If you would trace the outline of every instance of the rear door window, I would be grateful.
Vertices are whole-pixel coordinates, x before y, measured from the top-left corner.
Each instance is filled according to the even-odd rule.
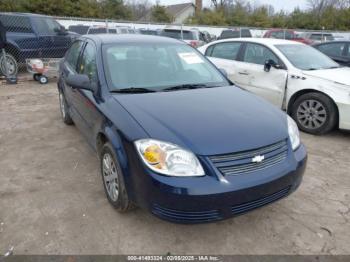
[[[6,31],[10,32],[27,33],[33,33],[33,32],[30,20],[29,18],[24,16],[4,15],[0,15],[0,20],[3,25],[6,29]]]
[[[227,42],[223,43],[219,43],[213,46],[214,47],[210,50],[208,50],[206,51],[211,51],[210,55],[208,52],[206,55],[212,57],[225,59],[232,60],[236,60],[237,56],[241,46],[241,43],[237,42]]]

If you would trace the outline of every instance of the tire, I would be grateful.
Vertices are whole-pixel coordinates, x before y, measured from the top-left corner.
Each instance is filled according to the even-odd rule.
[[[39,81],[39,77],[42,75],[38,73],[34,73],[36,74],[33,74],[33,80],[38,81]]]
[[[301,96],[297,98],[292,107],[292,111],[291,113],[292,117],[296,122],[300,130],[311,134],[318,135],[322,135],[327,133],[334,129],[336,124],[338,120],[338,114],[336,106],[332,100],[324,94],[314,92],[316,93],[308,93]]]
[[[73,121],[70,116],[69,109],[68,111],[68,106],[64,95],[62,91],[59,91],[59,98],[60,110],[63,122],[67,125],[73,125]]]
[[[8,67],[8,77],[16,77],[18,72],[18,65],[16,59],[11,54],[7,53],[6,54],[6,60]],[[0,74],[6,76],[5,59],[0,50]]]
[[[47,84],[48,82],[48,78],[46,76],[40,75],[38,78],[39,83],[42,84]]]
[[[99,156],[100,158],[100,170],[102,178],[104,188],[106,196],[111,205],[120,212],[124,213],[134,208],[133,203],[129,199],[126,189],[122,172],[120,165],[118,161],[115,153],[111,144],[107,143],[103,145]]]

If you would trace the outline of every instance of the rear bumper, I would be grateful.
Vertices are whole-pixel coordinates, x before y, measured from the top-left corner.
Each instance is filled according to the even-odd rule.
[[[287,196],[296,190],[301,183],[307,160],[306,148],[302,144],[295,152],[291,152],[287,162],[282,165],[254,173],[235,176],[226,176],[227,181],[222,181],[214,174],[216,171],[209,168],[202,158],[200,159],[207,174],[205,177],[196,177],[178,178],[162,176],[152,173],[141,164],[140,160],[133,159],[133,165],[130,171],[135,175],[132,182],[134,195],[134,201],[141,207],[148,210],[158,217],[172,222],[181,223],[200,223],[220,220],[239,215],[274,202],[282,198]]]
[[[350,130],[350,104],[337,103],[339,114],[339,128],[342,129],[346,130]]]

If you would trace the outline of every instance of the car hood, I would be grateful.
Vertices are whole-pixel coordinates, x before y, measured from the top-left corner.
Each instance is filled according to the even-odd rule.
[[[341,68],[327,69],[308,71],[303,71],[304,75],[316,77],[320,79],[326,80],[344,85],[346,85],[350,87],[350,76],[349,78],[350,72],[350,68],[348,67],[339,67]]]
[[[223,87],[177,91],[140,94],[119,94],[114,96],[134,118],[146,132],[152,138],[173,143],[190,150],[198,155],[214,155],[254,149],[280,141],[288,137],[286,114],[254,95],[242,90],[237,87],[229,86]]]

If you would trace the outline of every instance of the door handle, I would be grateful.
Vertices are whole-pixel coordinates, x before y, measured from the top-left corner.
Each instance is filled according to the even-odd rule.
[[[247,72],[237,72],[241,75],[249,75],[249,73]]]

